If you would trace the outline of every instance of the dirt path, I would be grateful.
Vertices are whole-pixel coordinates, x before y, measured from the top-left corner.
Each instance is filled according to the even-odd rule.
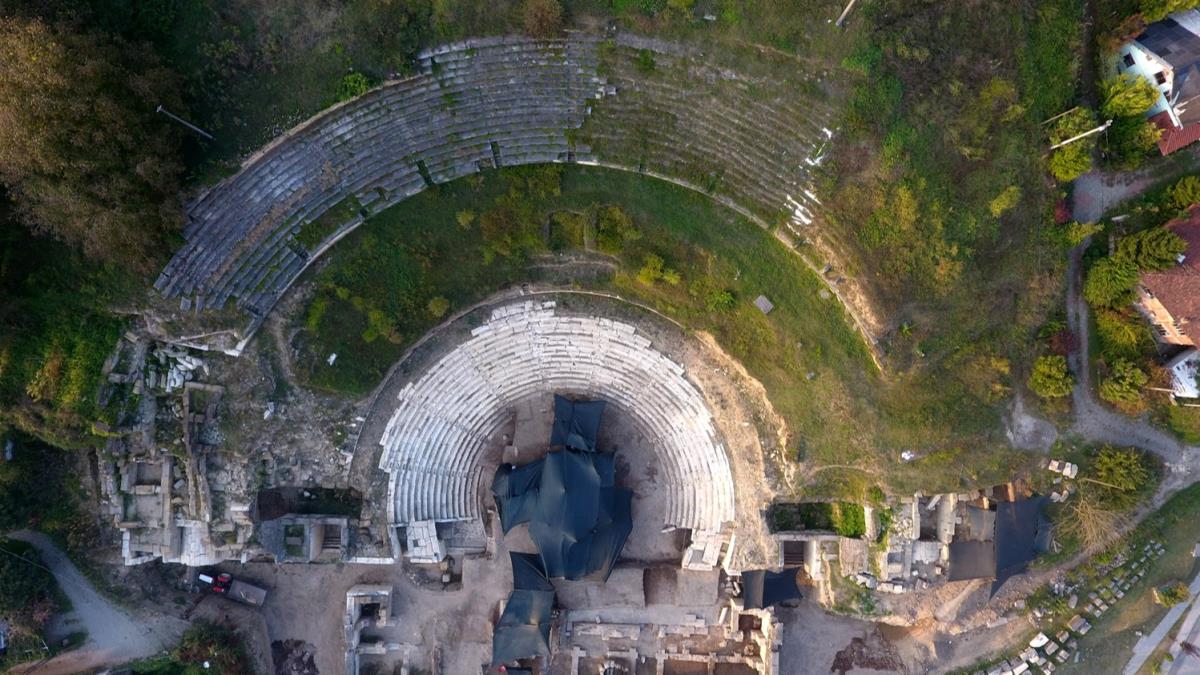
[[[1146,171],[1111,173],[1094,170],[1076,179],[1073,190],[1072,218],[1080,222],[1096,222],[1110,209],[1120,203],[1139,194],[1154,182],[1155,178]]]
[[[80,627],[88,632],[88,639],[81,647],[46,661],[16,668],[9,672],[45,675],[76,673],[155,655],[172,646],[181,634],[185,624],[182,620],[160,617],[149,620],[137,618],[102,597],[49,537],[40,533],[23,530],[9,533],[10,538],[26,542],[34,546],[73,605],[71,614]]]

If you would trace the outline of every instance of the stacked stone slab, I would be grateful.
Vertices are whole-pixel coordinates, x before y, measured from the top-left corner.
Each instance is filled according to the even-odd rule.
[[[741,74],[711,62],[695,49],[623,33],[611,41],[577,33],[566,39],[544,40],[510,36],[469,40],[426,50],[417,57],[418,75],[386,85],[315,117],[256,155],[239,173],[204,192],[188,205],[183,244],[154,285],[165,297],[179,298],[181,310],[221,309],[232,302],[252,315],[248,335],[312,260],[367,217],[425,189],[490,167],[574,161],[653,173],[709,191],[724,202],[769,223],[787,220],[799,234],[821,214],[810,173],[826,153],[834,111],[828,104],[797,92],[820,87],[813,80],[798,88],[804,69],[788,64]],[[650,73],[636,64],[648,52],[656,65]]]
[[[605,400],[628,415],[651,442],[659,460],[659,484],[668,495],[664,525],[715,533],[735,518],[733,478],[728,458],[717,438],[711,416],[698,389],[686,378],[682,367],[658,351],[630,325],[604,318],[556,314],[553,303],[526,302],[499,307],[489,322],[473,330],[471,338],[446,355],[398,395],[399,402],[381,439],[380,468],[390,473],[394,523],[403,524],[424,520],[449,521],[479,518],[481,461],[486,442],[512,415],[513,406],[522,399],[544,393],[574,394]]]
[[[802,95],[798,82],[779,79],[784,71],[793,79],[805,79],[805,90],[819,89],[819,82],[807,76],[804,68],[774,66],[751,74],[733,71],[714,63],[698,51],[677,44],[621,33],[605,51],[602,63],[611,95],[596,104],[578,137],[592,146],[594,155],[605,163],[617,164],[683,180],[733,201],[773,224],[783,217],[799,232],[818,218],[822,208],[813,188],[812,171],[820,165],[831,138],[836,112],[818,97]],[[652,60],[653,70],[637,65]]]
[[[497,37],[456,43],[421,52],[418,61],[420,75],[388,85],[320,115],[261,153],[237,174],[203,193],[188,206],[183,245],[154,284],[165,297],[180,297],[182,309],[222,308],[232,300],[255,316],[262,317],[314,256],[369,215],[420,192],[431,183],[445,182],[494,166],[568,161],[577,150],[586,159],[592,157],[587,147],[573,148],[565,133],[582,125],[588,98],[603,94],[603,81],[596,74],[596,39],[534,41],[527,38]],[[329,229],[330,235],[313,247],[302,246],[297,238],[302,229],[352,196],[363,208]]]

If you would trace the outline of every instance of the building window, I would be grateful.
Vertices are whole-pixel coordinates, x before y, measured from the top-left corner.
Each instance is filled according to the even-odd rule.
[[[1127,67],[1132,67],[1134,64],[1134,58],[1131,52],[1126,52],[1123,58],[1124,62]]]
[[[1155,74],[1155,79],[1157,84],[1162,85],[1166,83],[1166,79],[1164,71],[1160,71]]]

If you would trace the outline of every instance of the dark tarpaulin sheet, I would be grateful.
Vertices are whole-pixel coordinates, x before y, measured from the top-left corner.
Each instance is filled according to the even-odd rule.
[[[767,570],[751,570],[742,573],[743,600],[745,609],[763,609],[784,602],[801,599],[803,595],[800,591],[797,578],[800,567],[791,567],[779,572],[774,572]]]
[[[514,585],[514,589],[521,590],[554,591],[553,587],[548,580],[543,566],[539,556],[535,554],[510,552]]]
[[[983,578],[994,578],[996,570],[995,541],[962,541],[951,543],[949,547],[949,562],[948,581],[954,581]]]
[[[512,527],[529,521],[535,512],[542,470],[542,460],[517,467],[501,463],[493,480],[492,491],[495,497],[500,515],[503,530],[506,534]]]
[[[596,441],[601,417],[606,405],[605,401],[573,401],[556,394],[554,398],[555,413],[550,446],[560,446],[593,453],[596,448]]]
[[[997,507],[995,530],[996,534],[995,545],[996,568],[992,594],[996,593],[1007,579],[1023,573],[1037,554],[1045,551],[1042,547],[1047,539],[1044,533],[1048,532],[1049,524],[1042,512],[1043,507],[1048,500],[1042,495],[1030,499],[1013,502],[1000,502]]]
[[[492,664],[497,665],[522,659],[548,655],[550,651],[549,647],[550,621],[555,596],[554,591],[514,590],[510,596],[493,635],[493,649]]]

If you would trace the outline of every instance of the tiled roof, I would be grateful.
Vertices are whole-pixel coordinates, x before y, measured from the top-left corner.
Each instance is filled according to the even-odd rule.
[[[1195,142],[1200,140],[1200,123],[1187,125],[1180,127],[1174,127],[1168,112],[1164,111],[1148,119],[1164,131],[1157,143],[1162,155],[1167,155]]]
[[[1195,342],[1200,345],[1200,205],[1191,207],[1187,216],[1172,221],[1165,226],[1183,238],[1187,244],[1183,262],[1166,270],[1142,273],[1141,284],[1155,296],[1176,321],[1181,331]]]

